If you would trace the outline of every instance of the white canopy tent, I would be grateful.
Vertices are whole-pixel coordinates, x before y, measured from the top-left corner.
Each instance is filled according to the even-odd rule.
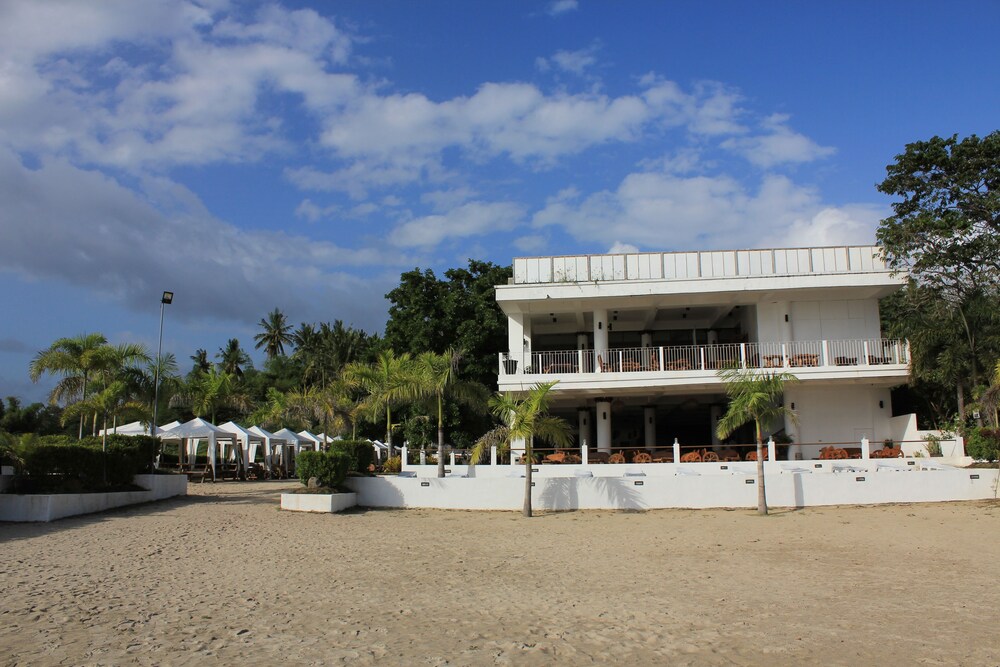
[[[280,452],[287,443],[285,439],[277,436],[259,426],[255,425],[246,430],[250,433],[256,435],[262,438],[264,449],[264,459],[269,473],[279,462],[276,452]],[[257,444],[251,441],[250,445],[249,460],[253,461],[256,458]]]
[[[123,424],[107,429],[100,429],[98,434],[103,436],[106,430],[108,435],[114,434],[125,435],[149,435],[149,427],[139,421]],[[165,431],[181,424],[177,421],[173,421],[157,428],[157,435],[161,435]]]
[[[300,452],[303,444],[303,440],[301,436],[287,428],[283,428],[273,434],[286,442],[286,446],[281,449],[282,455],[281,459],[287,473],[289,472],[288,465],[290,461],[286,459],[286,453],[290,453],[292,463],[295,456]]]
[[[235,433],[215,426],[199,417],[159,434],[162,440],[180,440],[180,450],[188,453],[193,461],[197,451],[197,442],[203,439],[209,442],[208,455],[211,468],[213,481],[216,479],[216,463],[217,459],[216,446],[220,440],[228,440],[235,443],[237,437]],[[193,451],[189,449],[193,446]]]
[[[373,440],[372,443],[374,449],[376,461],[382,461],[388,457],[388,446],[378,440]]]
[[[306,430],[304,430],[297,433],[300,438],[300,442],[302,446],[309,447],[315,451],[319,451],[321,448],[322,439]]]
[[[253,460],[250,456],[251,444],[259,445],[263,443],[263,437],[257,434],[253,433],[232,421],[230,421],[218,426],[222,429],[236,434],[236,441],[241,452],[241,464],[245,471]],[[227,458],[224,449],[223,456],[229,460],[235,459],[235,446],[229,453]],[[256,445],[253,449],[255,455],[256,451]]]

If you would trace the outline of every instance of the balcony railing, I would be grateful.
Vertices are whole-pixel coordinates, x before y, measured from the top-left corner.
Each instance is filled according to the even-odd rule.
[[[859,339],[855,340],[828,340],[650,347],[609,349],[605,351],[581,350],[531,352],[520,355],[500,354],[499,372],[501,376],[547,374],[660,372],[697,371],[713,371],[726,368],[791,369],[810,367],[833,367],[907,365],[910,359],[906,340],[886,339]]]

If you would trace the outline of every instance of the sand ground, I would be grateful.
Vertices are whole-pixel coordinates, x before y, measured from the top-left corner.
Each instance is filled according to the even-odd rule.
[[[36,525],[0,524],[0,665],[325,665],[342,664],[471,665],[611,664],[668,665],[999,665],[1000,641],[996,628],[1000,586],[993,577],[1000,559],[1000,504],[992,502],[780,510],[765,518],[748,511],[572,512],[522,519],[519,514],[420,510],[359,510],[335,516],[279,512],[278,495],[287,482],[192,484],[187,498]]]

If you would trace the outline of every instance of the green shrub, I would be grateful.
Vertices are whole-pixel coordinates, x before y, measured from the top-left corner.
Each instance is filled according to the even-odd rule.
[[[965,440],[966,453],[973,458],[979,460],[983,460],[992,462],[1000,459],[1000,430],[980,428],[973,428],[968,431]]]
[[[299,454],[296,459],[296,469],[302,484],[307,484],[309,479],[315,477],[318,481],[320,486],[333,489],[340,487],[343,483],[351,466],[352,460],[350,456],[344,452],[331,450],[326,452],[305,451]]]
[[[362,440],[339,440],[331,443],[330,447],[330,451],[340,452],[345,454],[351,459],[350,470],[357,472],[365,473],[369,473],[369,467],[374,461],[374,450],[371,442]]]
[[[44,436],[23,450],[24,472],[32,481],[33,487],[41,491],[74,492],[98,490],[104,487],[105,471],[107,476],[107,486],[121,486],[131,484],[134,476],[149,469],[151,460],[158,441],[151,437],[112,435],[107,438],[107,451],[104,453],[101,437],[88,437],[78,441],[68,436]]]
[[[399,473],[401,470],[401,456],[395,456],[387,459],[382,466],[382,472],[389,474]]]

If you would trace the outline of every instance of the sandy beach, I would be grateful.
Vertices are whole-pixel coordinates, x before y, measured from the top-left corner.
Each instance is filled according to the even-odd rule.
[[[1000,504],[989,502],[780,510],[765,519],[749,511],[571,512],[522,519],[519,514],[421,510],[355,511],[336,516],[279,512],[277,495],[291,483],[191,484],[189,497],[42,525],[0,524],[0,664],[11,665],[399,664],[416,665],[668,664],[673,665],[1000,665],[1000,639],[993,629],[1000,591],[991,575],[1000,559]]]

